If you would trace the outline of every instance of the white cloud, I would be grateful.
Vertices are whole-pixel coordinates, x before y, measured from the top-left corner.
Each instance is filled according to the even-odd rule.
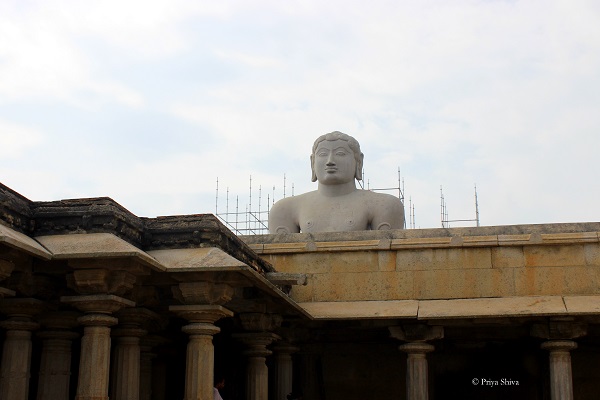
[[[36,129],[0,119],[0,158],[15,159],[25,156],[27,151],[34,146],[38,146],[44,143],[44,135]]]

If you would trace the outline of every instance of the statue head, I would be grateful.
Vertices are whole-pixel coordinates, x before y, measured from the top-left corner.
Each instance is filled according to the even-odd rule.
[[[322,141],[332,141],[341,140],[347,142],[347,145],[352,152],[356,163],[354,174],[354,178],[358,180],[362,180],[362,169],[364,156],[360,149],[359,142],[351,136],[338,131],[334,131],[321,136],[315,140],[312,149],[311,160],[312,180],[313,182],[317,181],[317,175],[315,169],[315,160],[317,148]]]

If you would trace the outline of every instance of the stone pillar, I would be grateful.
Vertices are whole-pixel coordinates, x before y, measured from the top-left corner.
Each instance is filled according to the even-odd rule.
[[[8,316],[7,320],[0,322],[0,326],[6,330],[0,370],[0,399],[23,400],[28,400],[30,375],[31,353],[32,344],[31,339],[32,331],[39,329],[39,324],[31,318],[43,310],[43,303],[37,299],[27,299],[9,299],[0,301],[0,312]]]
[[[214,361],[214,348],[212,340],[213,335],[221,330],[213,323],[222,318],[233,316],[233,312],[219,305],[181,305],[179,306],[169,306],[170,310],[191,323],[182,327],[182,331],[189,335],[189,341],[187,346],[186,361],[185,394],[185,400],[213,400]]]
[[[164,383],[166,371],[161,375],[156,375],[153,380],[153,360],[158,356],[152,351],[155,346],[168,342],[166,340],[158,336],[152,335],[141,337],[140,348],[141,353],[140,356],[140,389],[139,400],[151,400],[153,389],[155,386],[155,380],[162,380]]]
[[[117,324],[118,319],[110,315],[124,307],[133,307],[136,303],[114,295],[85,295],[83,296],[65,296],[61,298],[62,302],[70,304],[87,314],[77,319],[79,323],[84,326],[84,332],[81,342],[81,351],[76,400],[109,400],[108,392],[110,361],[110,353],[111,341],[110,334],[112,326]]]
[[[406,382],[407,400],[428,400],[428,367],[426,354],[434,350],[434,346],[430,344],[426,343],[426,341],[443,338],[443,327],[439,326],[431,326],[423,324],[407,324],[402,326],[389,327],[390,334],[394,338],[409,342],[399,346],[399,349],[407,354],[407,363]]]
[[[79,336],[76,332],[69,331],[77,326],[77,318],[79,314],[74,312],[56,312],[47,314],[41,319],[41,323],[47,329],[37,334],[43,341],[38,383],[37,400],[66,400],[70,399],[69,392],[71,371],[72,341]]]
[[[541,344],[541,348],[549,351],[550,382],[551,396],[552,400],[573,400],[573,389],[570,351],[576,348],[577,344],[572,339],[587,335],[587,324],[577,321],[571,317],[557,317],[549,319],[546,323],[534,324],[531,328],[531,335],[549,340]]]
[[[279,339],[278,335],[268,332],[253,332],[251,333],[243,333],[234,335],[235,338],[240,340],[248,347],[243,353],[247,358],[246,381],[246,400],[268,400],[268,369],[266,363],[266,357],[272,354],[266,347],[274,341]]]
[[[300,350],[298,348],[288,344],[283,344],[281,343],[272,348],[275,352],[276,372],[276,395],[275,400],[287,400],[287,395],[292,392],[293,382],[293,366],[291,353],[292,354]]]
[[[244,313],[239,315],[240,321],[245,330],[251,332],[236,334],[233,337],[243,342],[248,348],[243,353],[247,358],[246,381],[246,400],[267,400],[269,391],[268,384],[268,369],[266,363],[266,357],[273,353],[265,347],[273,342],[282,339],[271,331],[281,326],[282,316],[275,314],[270,314],[263,312],[254,312],[250,313]]]
[[[140,397],[141,365],[141,355],[140,338],[146,335],[147,331],[141,328],[149,321],[158,319],[158,315],[151,311],[143,308],[127,308],[118,312],[116,315],[119,320],[119,325],[113,331],[113,336],[116,340],[115,348],[113,354],[113,363],[111,379],[111,399],[116,400],[138,400]]]
[[[552,340],[542,343],[541,348],[549,351],[550,380],[551,396],[551,400],[573,400],[573,395],[572,376],[570,351],[578,347],[574,341],[568,340]]]
[[[430,344],[422,342],[411,342],[399,346],[399,349],[407,354],[407,373],[406,378],[407,396],[407,400],[428,400],[428,366],[426,357],[426,353],[430,352],[434,350],[434,346]]]

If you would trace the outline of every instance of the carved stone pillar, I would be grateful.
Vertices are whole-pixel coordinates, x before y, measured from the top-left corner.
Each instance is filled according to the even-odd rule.
[[[6,332],[3,348],[0,372],[0,399],[23,400],[28,399],[30,375],[31,353],[32,344],[31,339],[32,331],[39,329],[39,324],[31,318],[43,310],[43,303],[35,299],[9,299],[0,301],[0,313],[7,315],[8,319],[0,323],[0,327],[4,328]]]
[[[434,346],[430,344],[422,342],[411,342],[399,346],[399,349],[407,354],[407,373],[406,377],[407,393],[407,400],[424,400],[428,399],[428,366],[426,357],[426,353],[430,352],[434,350]]]
[[[157,354],[153,352],[153,348],[168,341],[161,337],[153,335],[148,335],[141,338],[140,347],[141,354],[140,357],[140,389],[139,400],[151,400],[156,381],[162,380],[163,384],[165,383],[166,370],[163,374],[159,374],[153,377],[153,361],[157,356]]]
[[[38,383],[37,400],[66,400],[70,399],[69,392],[71,371],[72,341],[78,337],[78,333],[72,331],[77,325],[77,318],[80,314],[73,312],[56,312],[47,314],[40,320],[45,330],[37,334],[43,341]]]
[[[246,400],[268,400],[268,369],[266,363],[266,357],[272,354],[266,347],[274,341],[279,339],[279,336],[269,332],[253,332],[251,333],[243,333],[234,335],[235,338],[240,340],[248,347],[243,353],[247,358],[246,381]]]
[[[213,335],[221,330],[213,323],[222,318],[233,316],[233,312],[219,305],[181,305],[179,306],[169,306],[170,310],[191,323],[182,327],[182,331],[189,335],[189,341],[187,346],[186,361],[185,396],[185,400],[211,400],[213,396],[214,362],[214,348],[212,340]]]
[[[247,358],[246,381],[246,400],[268,400],[268,369],[266,363],[266,357],[273,353],[266,347],[273,342],[281,339],[279,336],[269,331],[279,327],[281,323],[281,316],[275,314],[259,313],[247,313],[239,315],[243,328],[252,332],[236,334],[233,337],[243,342],[248,347],[243,353]]]
[[[138,400],[140,396],[141,364],[141,357],[140,338],[146,335],[147,331],[141,327],[147,324],[146,322],[154,319],[158,319],[158,315],[151,311],[143,308],[127,308],[118,312],[116,315],[119,320],[119,325],[113,331],[113,336],[116,340],[113,356],[113,363],[111,379],[111,399],[116,400]]]
[[[443,338],[443,328],[438,326],[430,326],[422,324],[408,324],[403,326],[389,327],[391,336],[397,339],[409,342],[399,346],[399,349],[407,354],[407,369],[406,380],[407,400],[428,400],[428,367],[426,354],[434,350],[434,346],[425,341]]]
[[[86,314],[77,320],[84,327],[84,334],[81,340],[81,352],[76,400],[109,400],[108,392],[110,361],[110,353],[111,341],[110,334],[112,326],[117,324],[118,319],[110,315],[124,307],[132,307],[136,304],[129,300],[113,295],[88,295],[84,296],[66,296],[61,298],[62,302],[72,305]]]
[[[300,350],[298,349],[300,348],[287,344],[280,343],[273,347],[273,351],[275,352],[276,372],[276,395],[275,400],[286,400],[288,394],[292,393],[293,377],[293,371],[292,354]]]
[[[574,318],[568,317],[562,318],[552,318],[546,323],[533,325],[531,331],[531,335],[549,340],[541,344],[541,348],[549,351],[550,382],[551,396],[552,400],[573,400],[573,389],[570,351],[577,348],[577,344],[572,339],[583,336],[587,334],[587,326],[585,323],[577,322]]]
[[[550,382],[551,390],[551,400],[573,400],[573,396],[572,375],[570,351],[578,347],[574,341],[568,340],[552,340],[542,343],[541,348],[549,351]]]

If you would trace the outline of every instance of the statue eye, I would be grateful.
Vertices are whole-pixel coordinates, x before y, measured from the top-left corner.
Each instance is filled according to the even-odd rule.
[[[346,153],[342,151],[339,151],[335,154],[338,156],[345,156],[346,154]]]
[[[321,151],[317,153],[317,155],[323,157],[323,156],[327,156],[328,154],[328,152],[326,151]]]

